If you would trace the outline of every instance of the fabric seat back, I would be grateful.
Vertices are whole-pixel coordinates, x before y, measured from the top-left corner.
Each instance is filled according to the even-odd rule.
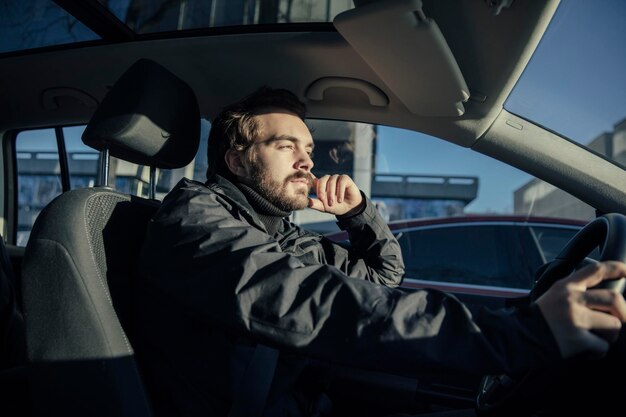
[[[33,228],[25,253],[22,287],[29,361],[32,365],[31,389],[34,415],[85,416],[150,416],[151,411],[132,348],[133,331],[131,314],[137,261],[148,221],[158,206],[156,201],[129,196],[106,187],[71,190],[56,198],[41,212]],[[119,79],[104,99],[85,130],[82,141],[99,150],[108,149],[111,155],[135,163],[165,168],[177,168],[187,165],[194,157],[198,146],[200,121],[197,101],[191,88],[170,72],[153,61],[139,60]]]
[[[28,400],[27,395],[27,385],[26,351],[23,321],[16,285],[16,277],[14,273],[11,260],[1,235],[0,238],[0,415],[17,416],[29,416],[29,409],[26,405]]]

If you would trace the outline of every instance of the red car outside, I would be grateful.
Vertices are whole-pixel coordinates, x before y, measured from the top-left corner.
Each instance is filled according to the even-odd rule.
[[[503,297],[518,297],[526,294],[533,284],[535,271],[543,264],[552,260],[586,222],[571,219],[536,217],[481,215],[470,216],[417,219],[390,222],[389,226],[401,245],[406,269],[402,287],[407,288],[429,287],[459,294],[496,296]],[[348,236],[344,231],[327,235],[332,241],[347,242]],[[596,251],[591,257],[598,257]]]

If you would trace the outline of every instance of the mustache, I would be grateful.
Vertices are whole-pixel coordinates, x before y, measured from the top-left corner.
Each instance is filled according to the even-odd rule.
[[[309,187],[311,187],[313,183],[313,176],[311,173],[299,171],[287,177],[286,181],[288,182],[289,181],[299,179],[306,179],[308,183]]]

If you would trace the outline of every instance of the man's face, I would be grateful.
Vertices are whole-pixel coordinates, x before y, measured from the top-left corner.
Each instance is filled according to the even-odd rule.
[[[308,205],[308,196],[312,181],[311,171],[313,164],[311,157],[314,145],[312,137],[306,125],[297,115],[281,110],[269,110],[256,116],[260,127],[258,135],[248,152],[251,152],[251,158],[245,162],[249,176],[244,181],[261,193],[269,201],[282,210],[287,211],[303,209]]]

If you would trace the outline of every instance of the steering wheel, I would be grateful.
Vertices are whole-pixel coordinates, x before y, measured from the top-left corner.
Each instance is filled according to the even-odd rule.
[[[613,213],[601,216],[590,222],[571,239],[554,260],[540,268],[537,274],[538,278],[528,297],[533,303],[558,280],[566,277],[579,268],[595,261],[586,258],[596,247],[600,247],[600,261],[614,260],[626,262],[626,217],[620,214]],[[476,410],[478,415],[485,416],[529,413],[536,411],[547,398],[547,393],[555,385],[554,370],[531,371],[520,377],[511,377],[506,375],[488,376],[483,378],[476,400]],[[613,280],[605,281],[593,288],[609,288],[623,294],[626,288],[626,277]]]
[[[558,280],[567,276],[585,263],[586,258],[596,247],[600,247],[600,261],[615,260],[625,262],[626,258],[626,217],[620,214],[614,213],[604,215],[593,220],[577,233],[568,243],[557,256],[542,272],[530,294],[532,302],[537,300],[540,296]],[[623,294],[626,284],[626,279],[622,278],[617,280],[605,281],[595,288],[610,288]]]

